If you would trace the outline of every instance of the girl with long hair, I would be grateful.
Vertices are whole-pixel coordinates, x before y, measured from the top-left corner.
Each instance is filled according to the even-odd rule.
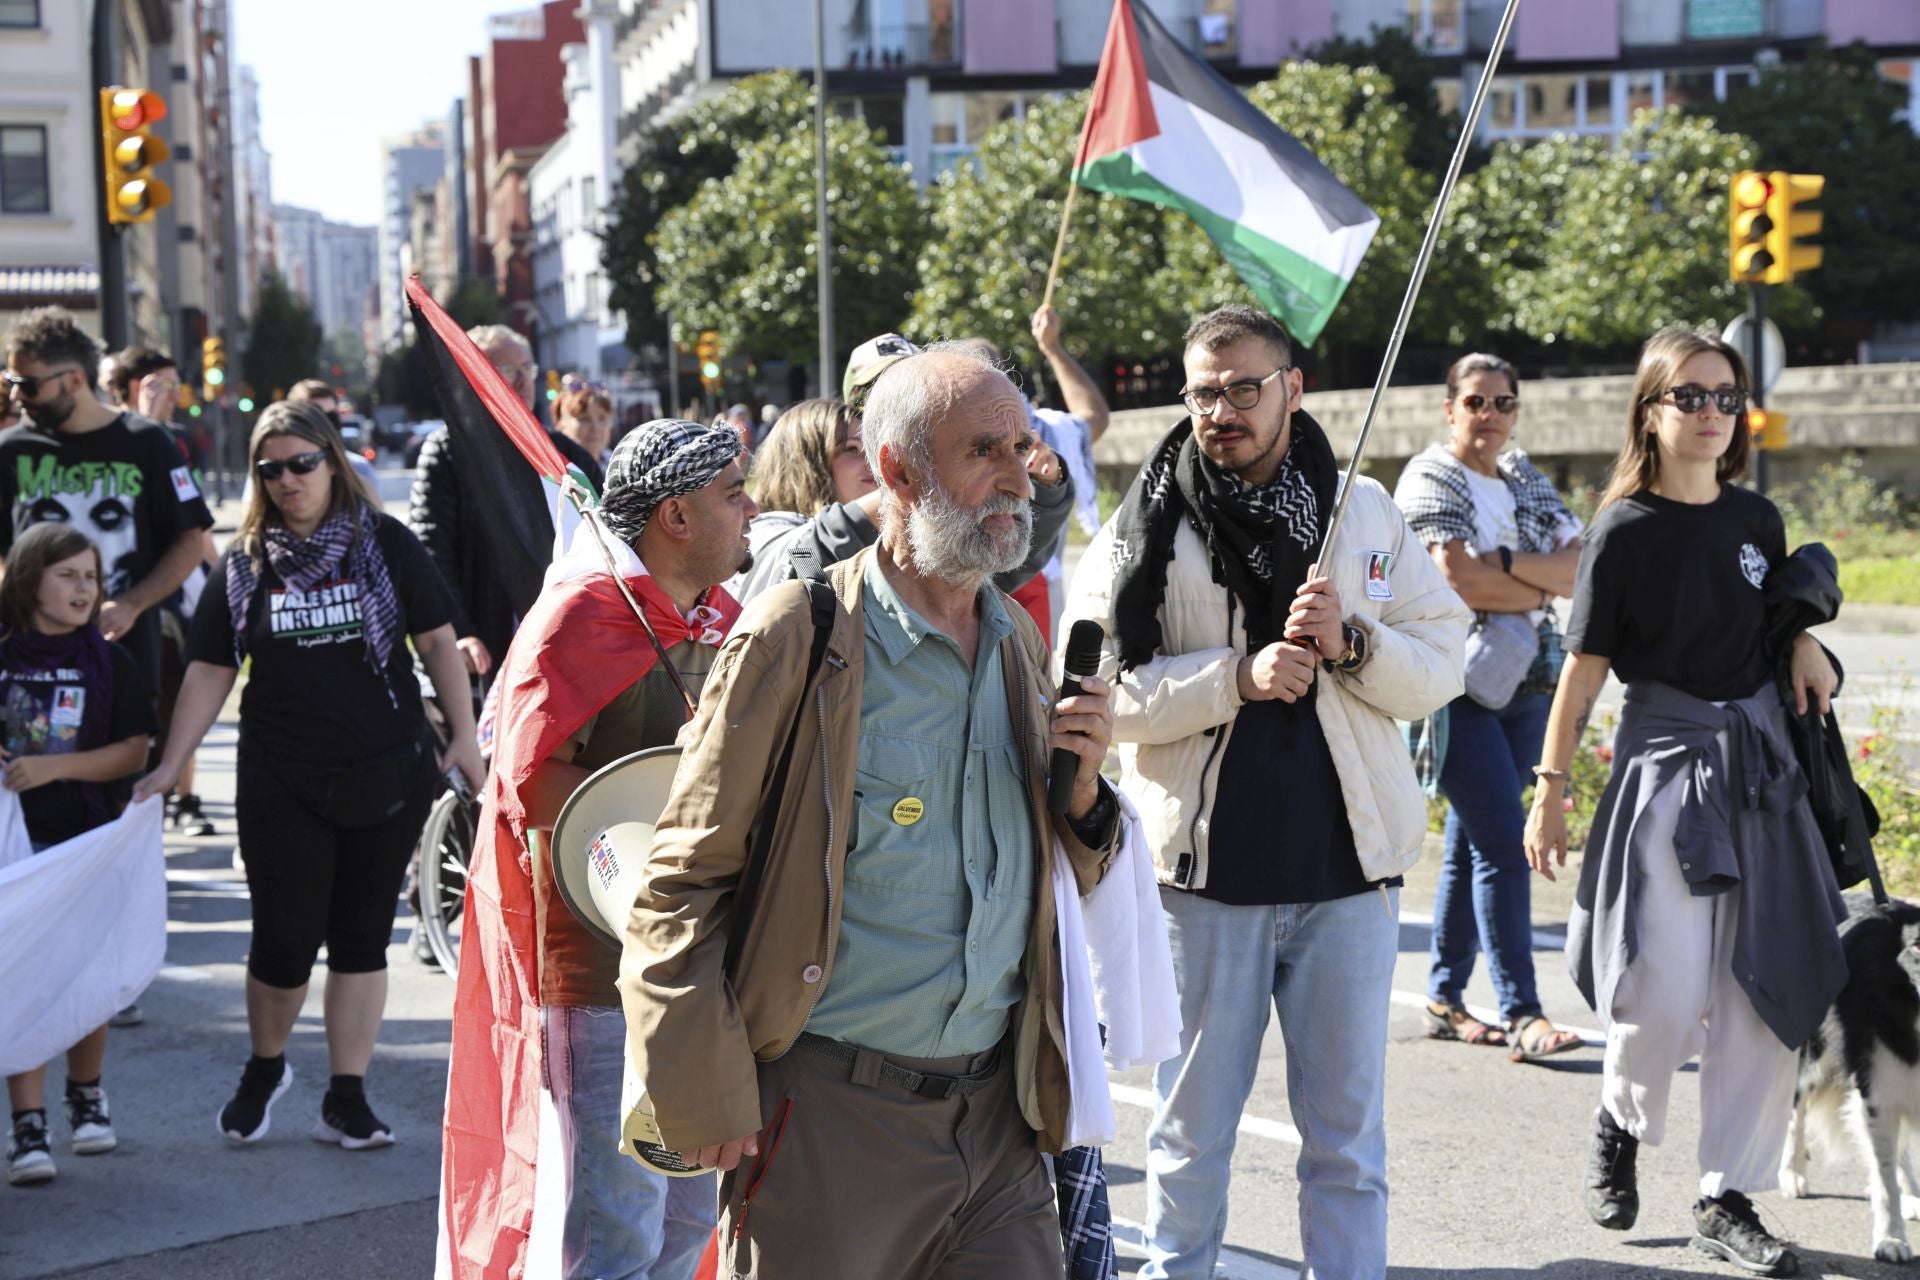
[[[293,1082],[285,1051],[321,944],[327,947],[326,1031],[332,1076],[312,1136],[354,1150],[390,1144],[394,1131],[372,1112],[363,1089],[387,997],[386,951],[404,873],[445,763],[437,761],[407,642],[417,651],[451,725],[450,759],[477,789],[482,779],[465,668],[456,645],[449,591],[427,553],[404,525],[381,512],[350,465],[338,431],[314,404],[282,400],[263,412],[249,444],[252,493],[232,543],[204,590],[189,636],[187,669],[162,761],[135,789],[139,796],[165,793],[220,712],[245,662],[250,674],[241,700],[236,813],[252,913],[246,997],[252,1053],[235,1094],[218,1115],[217,1129],[233,1143],[254,1143],[268,1131],[271,1106]]]
[[[137,772],[145,761],[154,722],[149,689],[130,653],[105,639],[98,626],[104,579],[99,550],[83,532],[61,523],[42,523],[27,530],[13,545],[0,586],[0,756],[5,756],[4,787],[19,794],[26,831],[35,851],[76,837],[116,817],[125,790],[115,795],[110,785]],[[65,1102],[74,1154],[101,1154],[117,1147],[102,1078],[108,1028],[104,1024],[68,1050]],[[12,1122],[7,1181],[17,1185],[44,1182],[55,1177],[44,1102],[45,1067],[8,1078]]]
[[[1569,768],[1609,670],[1627,686],[1612,768],[1581,864],[1567,950],[1574,977],[1607,1031],[1602,1086],[1586,1181],[1586,1210],[1601,1227],[1626,1231],[1638,1218],[1637,1148],[1664,1140],[1673,1074],[1699,1055],[1700,1198],[1693,1207],[1695,1247],[1757,1275],[1794,1275],[1798,1259],[1762,1225],[1746,1193],[1773,1183],[1793,1101],[1798,1049],[1815,1031],[1846,975],[1835,925],[1845,914],[1787,733],[1787,701],[1826,709],[1838,677],[1819,644],[1803,632],[1784,653],[1767,649],[1763,589],[1769,570],[1788,558],[1783,518],[1766,497],[1733,483],[1746,466],[1748,375],[1739,353],[1715,336],[1670,328],[1644,345],[1627,416],[1627,437],[1583,546],[1565,647],[1569,655],[1550,713],[1524,845],[1532,868],[1551,878],[1566,863]]]

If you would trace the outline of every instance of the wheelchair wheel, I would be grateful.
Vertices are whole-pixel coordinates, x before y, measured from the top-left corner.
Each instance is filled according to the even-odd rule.
[[[479,804],[451,788],[439,797],[429,813],[419,844],[419,890],[422,924],[431,949],[447,976],[456,975],[468,866],[474,845]]]

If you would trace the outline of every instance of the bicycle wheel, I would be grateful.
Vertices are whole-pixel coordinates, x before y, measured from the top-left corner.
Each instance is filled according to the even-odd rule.
[[[421,905],[421,921],[429,944],[445,973],[453,977],[457,970],[468,864],[472,853],[479,805],[449,789],[434,803],[421,836],[419,893]]]

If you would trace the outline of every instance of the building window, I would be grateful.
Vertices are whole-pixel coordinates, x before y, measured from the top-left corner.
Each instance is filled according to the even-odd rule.
[[[1409,31],[1417,43],[1433,53],[1455,53],[1464,51],[1465,37],[1462,0],[1406,0]]]
[[[45,126],[0,126],[0,213],[17,214],[43,214],[51,212],[47,140],[47,132]]]
[[[596,205],[596,179],[590,175],[581,178],[581,215],[582,225],[590,229],[597,229],[599,211]]]
[[[1666,72],[1664,78],[1664,104],[1668,106],[1709,103],[1715,100],[1715,72],[1711,69]]]
[[[39,0],[0,0],[0,28],[37,28],[41,25]]]
[[[969,93],[934,93],[929,95],[931,123],[931,176],[936,178],[972,154],[994,127],[1007,120],[1023,118],[1026,104],[1041,97],[1036,94],[1012,94],[994,91]]]

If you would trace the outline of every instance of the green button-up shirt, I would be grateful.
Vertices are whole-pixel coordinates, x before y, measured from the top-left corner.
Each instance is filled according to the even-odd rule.
[[[902,1056],[943,1057],[982,1052],[1000,1041],[1025,988],[1021,970],[1034,905],[1036,855],[1020,752],[1010,715],[1000,643],[1014,627],[991,586],[980,592],[981,633],[976,662],[970,670],[956,641],[932,627],[900,598],[874,561],[864,575],[865,658],[853,825],[843,882],[840,933],[831,981],[806,1026],[810,1032]]]

